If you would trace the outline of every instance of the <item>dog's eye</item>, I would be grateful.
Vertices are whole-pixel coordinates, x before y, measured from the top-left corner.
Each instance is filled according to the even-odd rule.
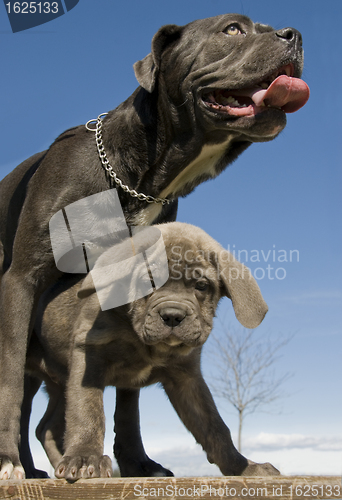
[[[206,291],[209,285],[208,284],[206,281],[197,281],[195,286],[196,290],[202,291]]]
[[[237,24],[232,24],[230,25],[223,31],[227,34],[233,36],[237,35],[241,35],[242,34],[242,30],[240,28]]]

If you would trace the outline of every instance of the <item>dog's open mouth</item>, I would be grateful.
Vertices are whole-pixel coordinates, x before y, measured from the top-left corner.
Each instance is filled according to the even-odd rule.
[[[308,99],[310,91],[308,86],[303,80],[293,77],[293,64],[287,64],[259,83],[251,87],[247,88],[231,90],[221,89],[215,89],[203,94],[202,99],[206,107],[214,111],[238,117],[255,115],[269,107],[280,109],[286,113],[294,112],[304,106]]]

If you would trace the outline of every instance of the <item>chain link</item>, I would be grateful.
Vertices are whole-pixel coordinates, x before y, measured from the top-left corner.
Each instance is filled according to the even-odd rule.
[[[104,168],[108,174],[114,181],[123,191],[128,193],[129,195],[142,201],[146,201],[148,203],[161,203],[162,205],[169,204],[171,200],[164,198],[156,198],[152,196],[145,195],[144,193],[139,193],[135,190],[131,189],[120,180],[117,176],[111,165],[109,163],[103,143],[102,136],[102,117],[109,113],[101,113],[97,119],[90,120],[85,124],[87,130],[95,132],[96,143],[99,156],[102,164]],[[96,126],[95,129],[90,127],[90,124],[96,122]]]

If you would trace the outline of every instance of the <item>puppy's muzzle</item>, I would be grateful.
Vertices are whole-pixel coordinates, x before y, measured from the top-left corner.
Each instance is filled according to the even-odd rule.
[[[150,308],[144,323],[144,342],[147,344],[155,344],[160,342],[165,343],[170,346],[178,345],[182,343],[189,344],[194,342],[200,334],[200,323],[193,306],[185,300],[181,302],[178,300],[166,300],[163,296]]]
[[[165,325],[171,328],[174,328],[180,325],[181,322],[183,321],[187,314],[186,313],[183,309],[174,307],[166,307],[159,310],[159,314]]]

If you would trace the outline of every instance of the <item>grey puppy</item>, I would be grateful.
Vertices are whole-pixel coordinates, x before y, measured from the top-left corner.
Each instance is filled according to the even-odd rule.
[[[131,304],[102,311],[91,273],[83,280],[67,276],[44,293],[40,302],[39,314],[28,351],[26,370],[32,376],[45,381],[50,400],[46,414],[39,425],[38,435],[55,469],[56,476],[73,480],[83,477],[109,477],[112,472],[110,458],[103,455],[104,428],[103,389],[110,384],[117,388],[117,403],[115,415],[115,440],[114,453],[123,476],[168,475],[173,474],[147,457],[140,437],[138,406],[139,388],[160,382],[184,425],[202,446],[210,462],[217,464],[224,475],[267,475],[279,473],[271,464],[256,464],[249,461],[235,449],[228,428],[221,419],[201,372],[200,361],[202,346],[210,334],[217,304],[221,297],[228,296],[232,301],[237,319],[248,328],[256,327],[264,318],[267,308],[257,284],[247,268],[240,263],[202,230],[188,224],[174,222],[157,226],[162,234],[168,259],[169,277],[163,287]],[[94,270],[104,268],[117,259],[119,249],[114,247],[106,251],[97,261]],[[110,281],[103,288],[113,285]]]
[[[135,74],[140,85],[130,97],[102,120],[102,137],[98,136],[98,145],[108,170],[106,176],[98,153],[93,132],[82,126],[69,129],[56,139],[48,150],[37,154],[22,163],[0,183],[0,325],[1,364],[0,369],[0,479],[25,477],[18,451],[21,406],[23,397],[25,358],[40,295],[62,275],[54,263],[49,234],[49,221],[55,213],[74,202],[117,185],[121,203],[128,225],[144,225],[175,220],[178,197],[188,195],[200,182],[216,176],[253,142],[273,140],[286,125],[285,113],[294,111],[305,104],[309,92],[300,78],[303,64],[303,55],[300,33],[291,28],[273,30],[270,26],[254,23],[246,16],[229,14],[193,22],[185,26],[166,25],[153,36],[151,53],[135,65]]]

